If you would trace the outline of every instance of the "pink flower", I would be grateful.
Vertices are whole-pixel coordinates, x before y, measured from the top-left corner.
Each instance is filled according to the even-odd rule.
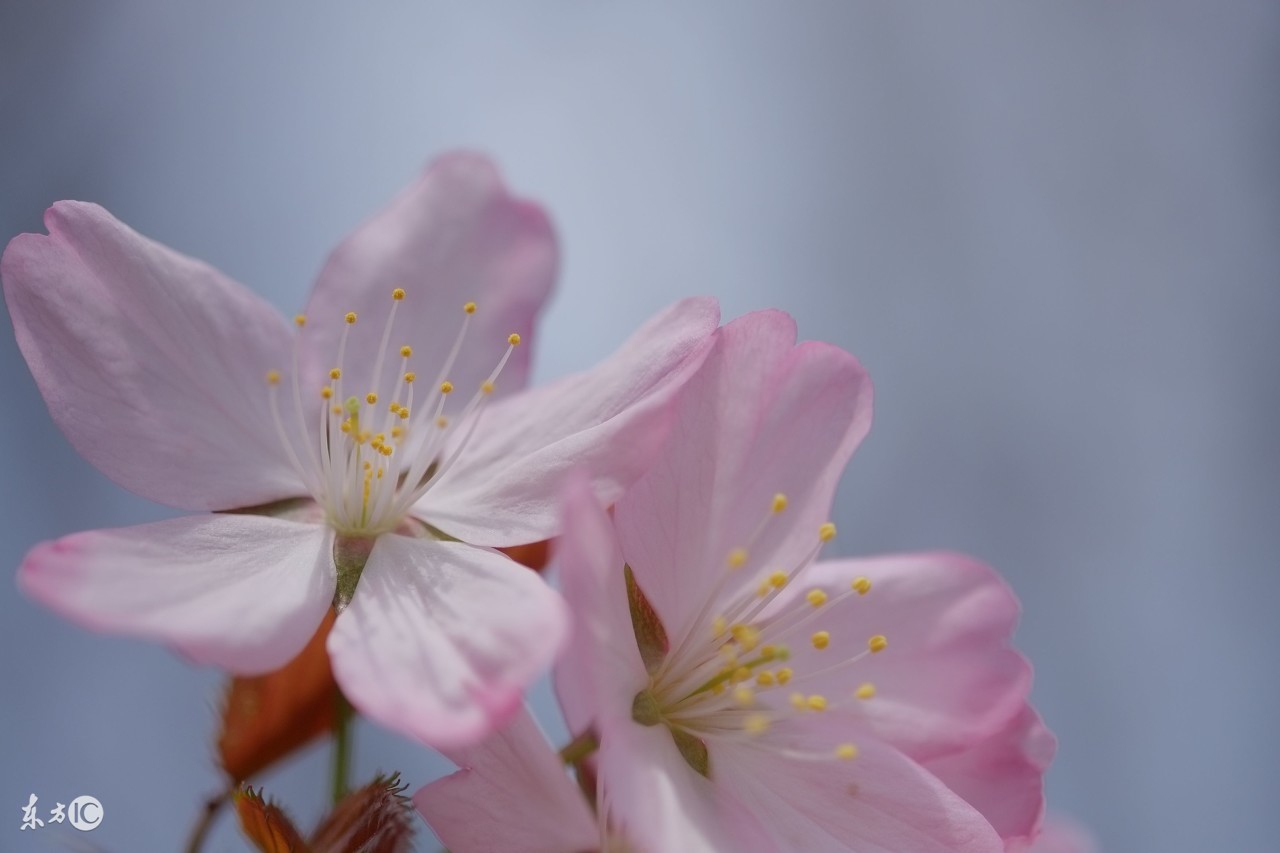
[[[1072,821],[1060,816],[1053,816],[1045,821],[1043,830],[1027,850],[1027,853],[1096,853],[1097,846],[1094,840],[1084,828]]]
[[[527,338],[555,277],[557,254],[550,224],[538,207],[508,195],[494,169],[480,157],[462,154],[446,157],[331,254],[294,329],[261,299],[211,268],[140,236],[94,205],[61,201],[47,212],[48,235],[23,234],[9,243],[0,268],[17,340],[56,423],[85,457],[123,487],[163,504],[210,513],[124,529],[80,533],[33,548],[18,571],[27,594],[86,627],[165,641],[193,659],[248,675],[278,668],[303,648],[332,602],[344,607],[328,642],[337,679],[354,704],[369,717],[436,745],[474,741],[516,710],[523,687],[550,663],[566,636],[564,604],[541,580],[490,548],[539,540],[558,533],[558,486],[569,466],[586,464],[599,499],[610,502],[643,470],[661,440],[671,397],[704,354],[719,315],[712,300],[685,300],[649,322],[609,360],[587,373],[527,392]]]
[[[601,746],[595,759],[600,814],[608,831],[642,850],[724,850],[995,851],[1036,831],[1042,808],[1041,778],[1053,740],[1027,705],[1030,667],[1008,644],[1019,610],[1011,592],[989,568],[959,555],[936,553],[813,562],[836,531],[827,518],[837,478],[871,423],[871,386],[855,358],[832,346],[795,342],[794,324],[785,315],[765,311],[724,326],[704,364],[684,389],[671,439],[653,468],[617,502],[611,521],[584,482],[570,489],[560,553],[564,590],[580,628],[556,669],[557,689],[572,733],[594,728]]]

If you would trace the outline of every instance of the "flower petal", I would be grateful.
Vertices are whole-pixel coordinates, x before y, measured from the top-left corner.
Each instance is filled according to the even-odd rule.
[[[418,180],[338,246],[325,263],[307,308],[308,322],[303,334],[308,383],[321,388],[323,372],[335,366],[346,312],[358,313],[346,349],[347,378],[359,393],[386,386],[400,371],[399,347],[409,344],[414,352],[409,365],[429,383],[443,366],[464,320],[463,304],[474,301],[478,306],[449,379],[469,397],[506,351],[508,334],[519,333],[527,342],[515,350],[499,381],[498,392],[519,389],[527,382],[530,334],[534,318],[551,290],[557,270],[557,249],[551,225],[541,208],[508,194],[494,165],[478,154],[456,153],[436,159]],[[395,288],[407,291],[399,306],[380,382],[372,374]]]
[[[818,529],[827,519],[837,478],[870,424],[871,390],[865,373],[854,357],[836,347],[812,342],[795,346],[795,323],[782,312],[764,311],[745,316],[720,329],[714,348],[682,394],[671,439],[657,463],[616,506],[616,523],[623,551],[671,634],[673,642],[711,595],[730,550],[747,545],[758,528],[742,575],[753,579],[763,567],[785,570],[800,563],[818,542]],[[776,493],[787,495],[789,505],[781,516],[769,518]]]
[[[600,845],[600,832],[593,813],[526,707],[501,729],[477,746],[445,752],[462,769],[421,789],[412,797],[417,808],[448,849],[457,853],[520,850],[529,853],[565,853],[597,849]]]
[[[0,263],[6,301],[13,320],[17,341],[56,423],[85,458],[122,486],[152,500],[189,510],[226,509],[258,504],[301,494],[306,490],[288,465],[271,418],[265,377],[268,370],[287,366],[290,336],[282,318],[266,302],[208,266],[142,237],[94,204],[60,201],[45,213],[49,235],[23,234],[11,241]]]
[[[665,726],[643,727],[628,719],[612,719],[601,722],[598,780],[602,788],[600,812],[602,821],[611,832],[619,834],[636,849],[648,851],[677,851],[694,853],[730,850],[751,853],[773,849],[760,843],[766,835],[754,815],[725,794],[723,787],[694,772],[684,760]]]
[[[516,713],[523,689],[548,667],[565,640],[568,619],[562,599],[534,573],[501,554],[459,543],[383,534],[375,544],[349,607],[340,614],[328,644],[337,680],[352,703],[371,719],[442,749],[477,742]]]
[[[554,671],[555,690],[571,734],[581,734],[597,717],[602,703],[621,715],[629,709],[636,691],[644,684],[647,676],[634,639],[624,583],[624,568],[612,524],[599,503],[584,472],[576,471],[564,488],[564,533],[556,542],[556,562],[559,567],[560,586],[574,622],[570,640]]]
[[[685,299],[650,320],[612,356],[592,370],[500,401],[483,413],[475,433],[454,466],[426,494],[415,508],[422,516],[457,538],[480,544],[498,546],[535,541],[559,532],[557,492],[570,468],[580,465],[590,473],[596,493],[609,504],[650,464],[665,435],[670,416],[670,402],[704,356],[720,316],[713,299]]]
[[[983,814],[1006,841],[1027,844],[1038,833],[1044,812],[1044,774],[1052,760],[1057,742],[1031,706],[1024,706],[1023,710],[1001,731],[965,751],[925,763],[926,767]]]
[[[713,750],[711,758],[713,778],[741,803],[742,807],[757,817],[779,851],[801,850],[811,853],[827,851],[855,851],[865,853],[1003,853],[1003,843],[979,813],[908,757],[871,737],[857,742],[858,757],[850,761],[787,757],[751,744]]]
[[[163,641],[199,663],[211,663],[238,674],[256,674],[273,670],[292,659],[312,636],[331,603],[335,583],[330,534],[325,527],[254,515],[199,515],[119,529],[83,532],[38,545],[27,555],[19,570],[18,583],[24,592],[64,616],[91,629]]]
[[[963,555],[938,552],[820,562],[808,568],[781,596],[776,606],[785,608],[787,599],[821,587],[832,599],[850,592],[805,628],[806,632],[828,629],[831,646],[817,652],[802,638],[791,644],[795,677],[865,651],[871,635],[885,635],[888,648],[818,681],[806,681],[805,691],[822,693],[844,705],[880,737],[920,761],[963,749],[998,731],[1020,712],[1030,687],[1030,666],[1009,644],[1018,616],[1018,604],[1011,591],[992,569]],[[874,684],[875,697],[864,701],[852,698],[861,683]],[[867,595],[851,593],[851,582],[860,576],[871,580]]]
[[[1031,853],[1097,853],[1097,845],[1089,833],[1081,826],[1060,816],[1051,816],[1045,822],[1044,829],[1027,850]],[[1014,846],[1009,853],[1018,849]]]

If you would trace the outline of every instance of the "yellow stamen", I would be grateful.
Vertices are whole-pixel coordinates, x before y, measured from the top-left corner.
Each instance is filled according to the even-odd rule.
[[[335,380],[341,378],[342,372],[340,369],[335,367],[330,370],[329,373],[330,378]]]
[[[412,347],[408,345],[405,345],[400,348],[400,355],[404,358],[408,358],[412,356]]]
[[[814,608],[819,607],[825,603],[828,599],[827,593],[820,589],[811,589],[806,595],[807,600]]]
[[[475,302],[467,302],[464,306],[463,310],[466,314],[471,315],[475,313],[477,309],[477,306]]]
[[[357,320],[357,314],[354,312],[347,312],[344,317],[345,322],[349,325],[355,324]]]
[[[326,386],[321,389],[320,393],[322,398],[327,400],[331,398],[333,393],[332,388]]]
[[[518,346],[521,342],[521,336],[517,333],[513,333],[508,336],[508,341],[509,345],[514,346]]]
[[[827,522],[820,526],[819,531],[819,539],[823,542],[828,542],[836,536],[836,526],[832,522]]]
[[[876,688],[872,683],[868,682],[860,685],[855,692],[855,696],[861,700],[868,700],[872,698],[876,695]]]
[[[824,711],[827,707],[827,701],[824,696],[817,694],[809,695],[806,701],[807,707],[815,711]]]
[[[402,301],[405,297],[405,291],[401,288],[395,288],[392,293],[392,298],[396,301]]]
[[[788,502],[787,496],[781,493],[777,493],[773,498],[772,505],[772,512],[776,514],[783,512],[787,508]]]
[[[716,616],[712,622],[712,634],[713,638],[717,638],[723,635],[727,629],[727,623],[725,617],[721,616]]]
[[[786,585],[788,579],[787,574],[781,571],[773,571],[768,578],[768,582],[773,588],[780,589]]]
[[[754,704],[754,694],[749,686],[743,685],[735,688],[733,695],[734,700],[737,704],[748,707]]]
[[[730,680],[735,683],[739,683],[750,679],[751,675],[751,669],[745,666],[739,666],[731,673]]]
[[[851,588],[859,593],[859,595],[865,595],[871,590],[871,581],[865,577],[856,577],[851,584]]]
[[[759,639],[759,630],[747,625],[737,624],[730,629],[732,635],[744,651],[751,651],[758,645]]]
[[[403,378],[405,382],[411,384],[416,378],[416,373],[411,371],[405,373]]]
[[[270,385],[276,385],[280,383],[281,375],[278,370],[268,370],[266,377],[266,382]]]
[[[776,674],[777,683],[781,686],[786,685],[791,679],[793,672],[791,668],[783,667],[778,670]]]
[[[440,392],[445,395],[450,394],[454,390],[454,386],[451,382],[446,380],[447,381],[442,382],[440,388]]]
[[[306,322],[306,316],[302,314],[297,314],[294,319],[295,325],[300,328],[305,326]]]
[[[887,638],[883,635],[873,635],[868,642],[868,647],[871,653],[877,653],[887,648],[888,643]]]
[[[739,547],[731,550],[728,555],[727,559],[727,563],[730,568],[739,568],[745,564],[748,558],[748,551],[744,548]]]
[[[764,670],[757,674],[756,681],[759,686],[764,687],[773,686],[776,682],[776,680],[773,672],[769,670]]]
[[[823,650],[828,647],[830,640],[830,634],[826,631],[819,631],[812,634],[811,641],[815,649]]]
[[[807,706],[807,700],[803,693],[796,692],[791,694],[790,695],[789,700],[791,705],[798,710],[805,710]]]
[[[369,392],[366,396],[366,400],[368,404],[372,405],[377,403],[378,399],[377,394],[373,392]]]
[[[835,752],[836,757],[842,760],[854,760],[858,755],[858,749],[853,743],[843,743],[836,747]]]
[[[490,394],[493,392],[495,387],[493,381],[486,380],[482,384],[480,389],[482,393],[486,394]]]
[[[757,735],[762,734],[769,728],[769,721],[766,715],[757,713],[749,715],[744,719],[743,727],[748,734]]]

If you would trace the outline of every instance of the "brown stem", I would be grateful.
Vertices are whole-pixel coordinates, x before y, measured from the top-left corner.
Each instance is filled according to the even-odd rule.
[[[186,853],[199,853],[214,822],[215,818],[231,797],[234,789],[228,789],[207,800],[198,819],[191,832],[185,849]]]

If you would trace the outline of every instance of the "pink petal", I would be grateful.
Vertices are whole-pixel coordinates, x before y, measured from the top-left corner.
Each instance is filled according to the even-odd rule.
[[[462,769],[419,790],[413,797],[416,807],[442,841],[454,853],[502,851],[526,851],[530,853],[564,853],[593,850],[600,846],[600,831],[592,811],[527,709],[523,709],[504,727],[477,746],[446,753]]]
[[[605,720],[601,727],[598,782],[602,787],[600,813],[610,832],[626,839],[635,849],[646,851],[677,851],[693,853],[733,850],[742,853],[776,849],[762,843],[766,834],[754,815],[725,794],[725,789],[693,771],[681,756],[665,726],[643,727],[627,719]]]
[[[573,619],[572,636],[554,671],[555,690],[571,734],[580,734],[597,718],[602,703],[620,715],[628,712],[636,692],[644,686],[647,676],[636,645],[627,600],[622,559],[610,521],[598,501],[584,472],[576,471],[564,488],[564,533],[556,542],[555,558],[559,568],[560,586]]]
[[[330,534],[324,527],[253,515],[197,515],[120,529],[83,532],[36,546],[24,559],[17,578],[22,591],[64,616],[95,630],[145,638],[167,643],[197,662],[214,664],[239,674],[255,674],[276,669],[292,659],[313,635],[331,601],[335,585]]]
[[[1030,853],[1097,853],[1097,844],[1086,829],[1060,816],[1052,816],[1045,821],[1044,830],[1026,850]]]
[[[1019,613],[1016,598],[993,570],[963,555],[938,552],[814,563],[785,592],[796,597],[815,587],[825,589],[832,599],[850,590],[852,580],[863,575],[871,581],[870,593],[844,598],[806,628],[806,636],[791,643],[795,673],[809,672],[864,651],[869,637],[879,634],[887,637],[889,647],[822,681],[807,683],[805,689],[839,700],[882,738],[920,761],[966,747],[998,731],[1021,710],[1030,686],[1030,669],[1024,658],[1008,645]],[[829,630],[831,647],[817,652],[806,641],[808,631]],[[874,685],[877,693],[871,700],[853,700],[853,691],[865,681]]]
[[[117,483],[149,499],[190,510],[223,509],[252,505],[301,494],[305,490],[287,462],[271,419],[265,377],[269,369],[287,367],[290,335],[281,317],[263,300],[206,265],[140,236],[96,205],[60,201],[45,213],[49,235],[23,234],[11,241],[0,263],[5,295],[20,348],[56,422],[79,452]]]
[[[968,802],[978,808],[1006,841],[1028,842],[1038,832],[1044,809],[1044,774],[1054,756],[1056,741],[1031,706],[1024,706],[1023,711],[999,732],[965,751],[925,763],[928,768]]]
[[[768,520],[751,550],[743,577],[752,577],[765,567],[786,570],[798,564],[818,541],[818,527],[826,521],[837,478],[870,425],[871,389],[865,373],[851,354],[822,343],[795,344],[795,322],[778,311],[750,313],[720,329],[715,346],[682,395],[673,436],[656,465],[617,505],[616,520],[622,549],[658,612],[663,616],[674,643],[720,579],[728,552],[746,544],[761,523]],[[775,493],[785,493],[790,503],[784,514],[769,518]]]
[[[711,750],[711,777],[741,803],[741,807],[756,817],[774,843],[757,849],[819,853],[826,851],[853,851],[867,853],[1002,853],[1005,846],[979,813],[905,755],[871,737],[857,741],[858,758],[849,760],[784,757],[754,744]]]
[[[713,299],[686,299],[651,319],[612,356],[591,371],[500,401],[484,413],[477,430],[454,467],[419,501],[417,512],[453,536],[474,543],[497,546],[537,541],[559,532],[558,490],[570,468],[580,465],[590,473],[598,497],[610,504],[649,465],[663,440],[670,415],[670,402],[703,358],[719,319],[718,306]]]
[[[550,223],[540,207],[509,195],[494,165],[479,155],[457,152],[434,161],[420,179],[346,239],[330,256],[318,279],[307,309],[308,322],[303,335],[310,385],[321,388],[323,372],[335,366],[346,312],[355,311],[359,319],[351,331],[345,358],[346,380],[356,393],[387,387],[401,369],[398,351],[406,343],[414,350],[410,365],[429,384],[442,368],[464,319],[463,304],[475,301],[478,306],[454,369],[447,378],[468,398],[500,360],[512,332],[524,337],[498,381],[498,393],[523,387],[527,379],[533,321],[552,288],[557,268],[557,248]],[[399,306],[380,383],[372,374],[395,288],[407,291]]]
[[[501,554],[459,543],[385,534],[377,539],[350,606],[339,616],[328,643],[336,679],[358,710],[380,723],[442,749],[476,743],[518,711],[522,690],[548,667],[565,640],[568,619],[562,599],[535,574]]]

